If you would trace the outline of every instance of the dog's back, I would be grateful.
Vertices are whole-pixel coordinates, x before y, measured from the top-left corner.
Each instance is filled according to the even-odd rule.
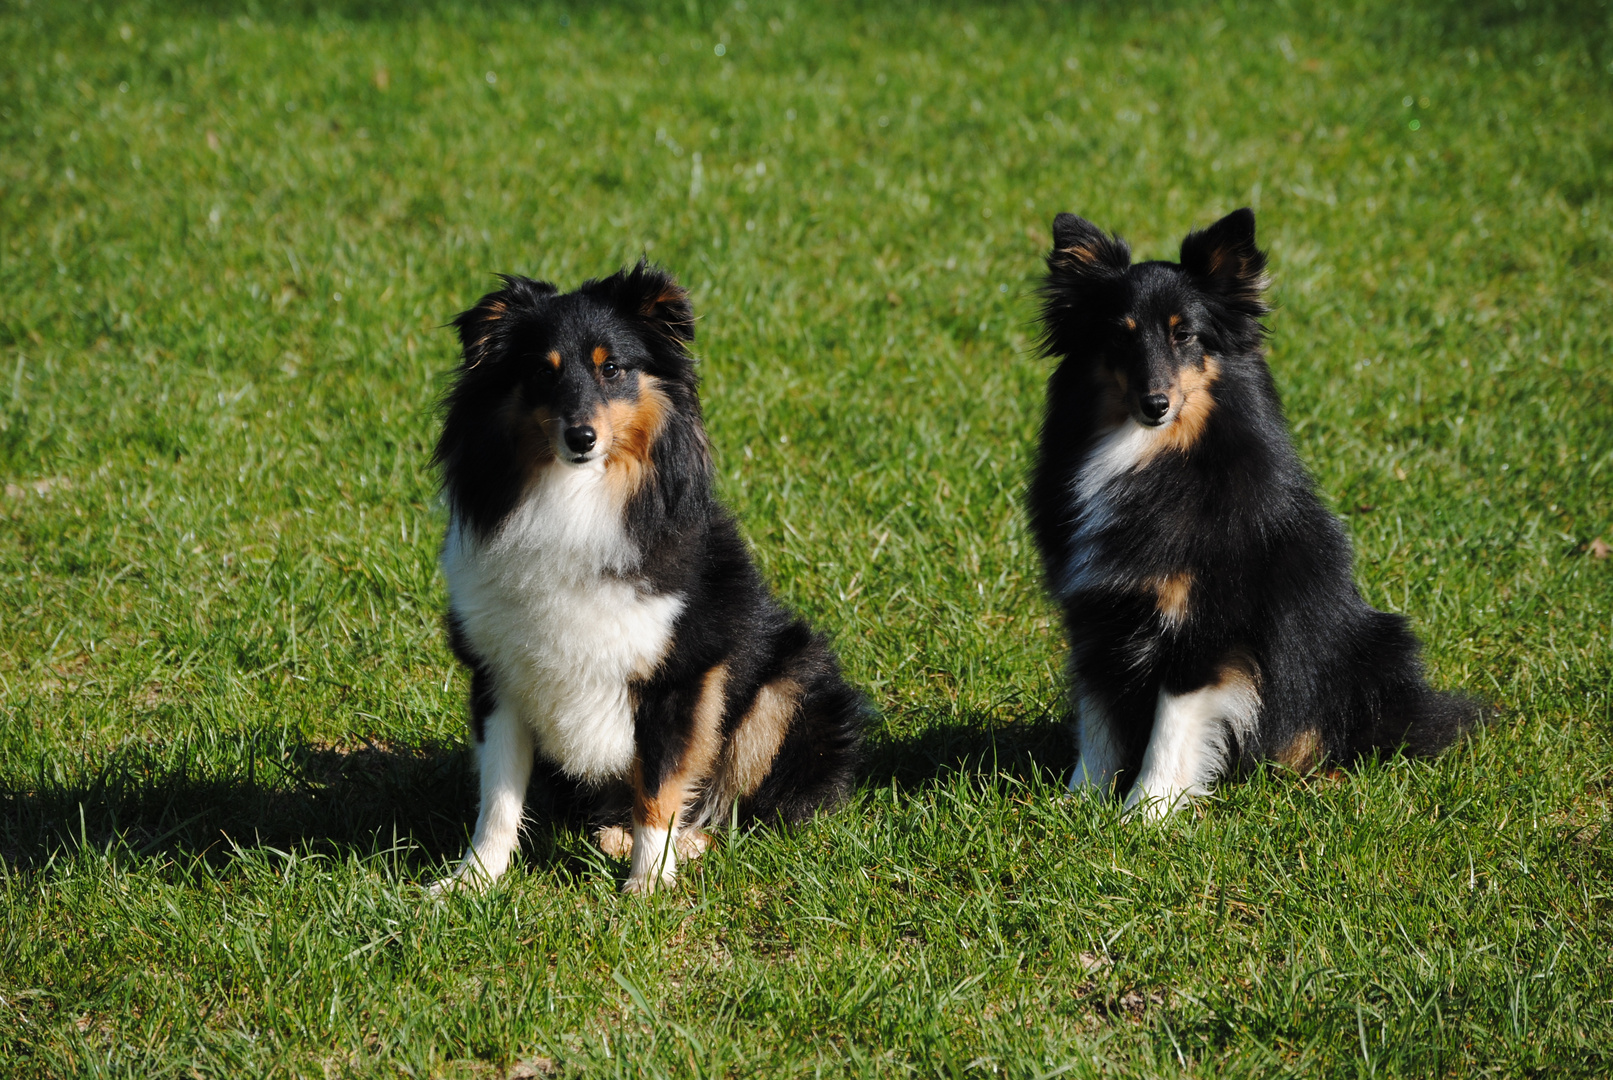
[[[1050,383],[1042,441],[1029,495],[1029,514],[1051,589],[1065,611],[1080,758],[1071,787],[1130,786],[1127,804],[1162,813],[1228,774],[1272,758],[1299,769],[1399,747],[1417,754],[1437,753],[1480,719],[1476,705],[1429,690],[1405,619],[1370,609],[1353,586],[1349,545],[1341,525],[1323,506],[1291,443],[1263,350],[1265,258],[1254,242],[1254,216],[1246,209],[1184,239],[1180,263],[1132,263],[1126,245],[1073,215],[1059,215],[1044,294],[1045,345],[1061,362]]]

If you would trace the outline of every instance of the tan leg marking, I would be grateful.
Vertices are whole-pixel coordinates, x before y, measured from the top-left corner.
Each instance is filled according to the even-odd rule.
[[[796,680],[785,677],[761,686],[751,708],[733,733],[724,770],[724,793],[731,799],[751,794],[769,773],[799,705],[802,688]]]
[[[664,775],[654,795],[645,791],[641,769],[636,764],[634,772],[635,803],[633,815],[635,823],[665,829],[674,828],[679,814],[695,789],[709,777],[722,749],[721,733],[727,673],[726,665],[720,664],[710,669],[704,677],[699,698],[694,708],[690,736],[675,770]]]
[[[693,711],[689,738],[671,772],[661,776],[653,793],[646,789],[642,761],[635,759],[631,775],[634,793],[631,863],[624,889],[632,893],[648,893],[675,883],[677,858],[686,851],[704,851],[704,844],[696,838],[681,843],[679,817],[701,784],[707,782],[720,755],[727,668],[720,664],[707,671]]]
[[[1174,629],[1181,626],[1186,620],[1189,613],[1189,600],[1194,578],[1190,571],[1155,578],[1148,584],[1157,596],[1157,608],[1167,626]]]
[[[1273,755],[1274,760],[1298,773],[1306,773],[1312,771],[1323,759],[1323,743],[1320,731],[1313,728],[1303,730],[1296,735]]]

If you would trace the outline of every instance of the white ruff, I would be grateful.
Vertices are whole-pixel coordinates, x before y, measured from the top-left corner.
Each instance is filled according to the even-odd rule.
[[[1091,502],[1111,481],[1135,468],[1160,429],[1145,428],[1129,415],[1120,425],[1097,440],[1084,460],[1075,480],[1075,493],[1078,503]]]
[[[1070,554],[1059,580],[1057,592],[1062,600],[1102,581],[1102,569],[1097,563],[1096,538],[1112,517],[1104,492],[1111,482],[1137,467],[1158,431],[1146,428],[1128,416],[1120,425],[1097,440],[1084,459],[1071,486],[1071,509],[1079,518],[1070,542]]]
[[[625,532],[621,504],[604,482],[603,463],[596,461],[579,467],[557,462],[546,467],[511,516],[492,537],[482,541],[459,519],[451,520],[441,558],[453,610],[472,649],[491,671],[499,707],[511,709],[532,731],[542,753],[574,777],[594,780],[626,776],[634,755],[634,732],[628,682],[649,675],[664,657],[685,598],[679,594],[654,595],[634,575],[642,557]]]

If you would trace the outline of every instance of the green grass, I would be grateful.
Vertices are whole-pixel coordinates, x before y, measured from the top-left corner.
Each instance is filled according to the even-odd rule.
[[[0,706],[0,1072],[7,1076],[583,1075],[1422,1076],[1604,1075],[1613,1069],[1612,564],[1588,549],[1613,533],[1613,10],[1607,3],[907,5],[615,5],[189,3],[98,6],[6,0],[0,12]],[[883,715],[866,782],[846,812],[792,835],[747,834],[712,852],[673,894],[639,901],[615,893],[619,872],[570,827],[538,814],[521,863],[489,897],[427,904],[417,888],[458,851],[475,808],[463,752],[465,684],[440,635],[433,404],[455,355],[445,323],[509,270],[573,285],[648,252],[692,287],[719,484],[781,594],[830,634]],[[1356,540],[1360,588],[1374,604],[1414,617],[1437,682],[1483,694],[1503,709],[1494,729],[1433,765],[1393,762],[1330,780],[1265,772],[1156,829],[1056,796],[1073,754],[1061,723],[1061,643],[1017,506],[1049,364],[1034,354],[1034,290],[1051,215],[1066,208],[1123,231],[1144,257],[1170,257],[1185,230],[1255,204],[1276,280],[1272,360],[1301,452]]]

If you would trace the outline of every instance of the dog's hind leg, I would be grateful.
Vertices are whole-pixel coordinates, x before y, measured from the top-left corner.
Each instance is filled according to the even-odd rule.
[[[434,893],[465,887],[484,887],[504,873],[518,844],[526,790],[533,767],[534,745],[532,733],[524,721],[509,707],[495,707],[483,720],[476,749],[480,791],[480,806],[472,842],[458,869],[449,877],[431,886]]]
[[[1124,802],[1125,809],[1148,820],[1160,819],[1185,806],[1191,799],[1208,793],[1215,782],[1225,774],[1234,750],[1234,738],[1247,738],[1255,726],[1261,701],[1254,678],[1237,666],[1228,666],[1217,682],[1183,694],[1160,693],[1153,728],[1138,778]]]
[[[1069,791],[1098,795],[1111,793],[1116,776],[1124,767],[1123,747],[1108,710],[1093,695],[1077,694],[1077,715],[1076,730],[1078,746],[1078,759],[1069,782]]]

